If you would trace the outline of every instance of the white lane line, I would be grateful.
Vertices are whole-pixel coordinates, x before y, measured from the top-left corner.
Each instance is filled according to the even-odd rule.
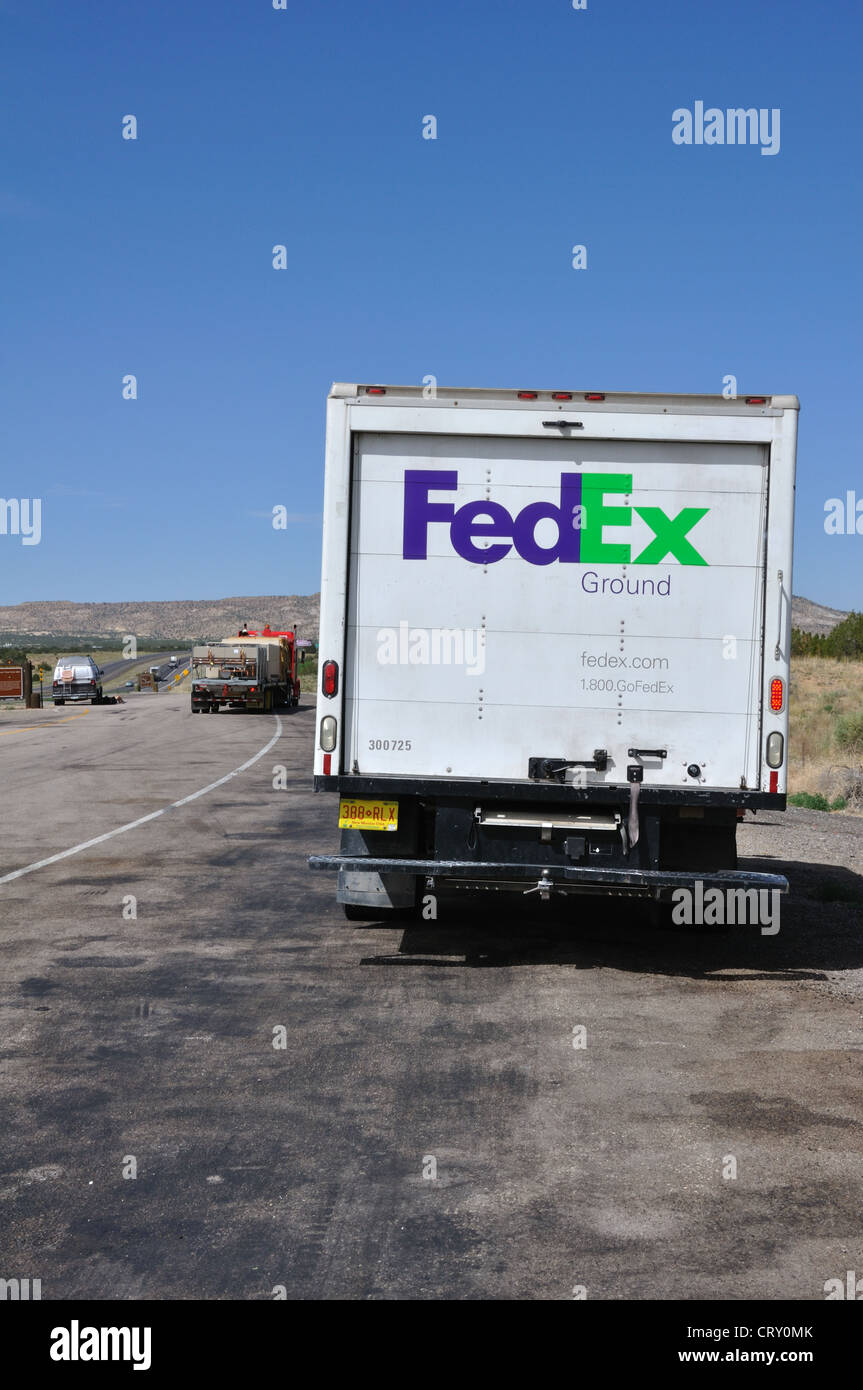
[[[275,715],[277,727],[275,734],[263,748],[244,764],[203,788],[163,808],[68,849],[0,877],[0,884],[7,883],[47,866],[58,862],[136,828],[164,815],[169,811],[183,806],[220,787],[252,766],[273,747],[281,735],[283,726],[280,717]]]

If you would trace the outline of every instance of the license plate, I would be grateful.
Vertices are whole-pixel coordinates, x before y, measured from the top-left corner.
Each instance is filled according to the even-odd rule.
[[[398,823],[398,803],[390,801],[352,800],[342,799],[340,803],[338,828],[386,831],[396,831]]]

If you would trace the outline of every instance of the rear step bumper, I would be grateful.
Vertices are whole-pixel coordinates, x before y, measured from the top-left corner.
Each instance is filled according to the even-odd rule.
[[[706,872],[518,864],[504,862],[410,859],[341,855],[313,855],[307,860],[311,870],[416,875],[431,880],[524,882],[535,886],[564,887],[572,886],[653,896],[680,888],[693,889],[697,883],[726,890],[775,890],[786,894],[789,890],[788,879],[781,875],[738,870]]]

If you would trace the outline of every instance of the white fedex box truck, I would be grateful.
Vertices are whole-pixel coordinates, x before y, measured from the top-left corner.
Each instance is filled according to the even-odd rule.
[[[659,901],[698,881],[730,889],[788,888],[785,878],[738,868],[735,837],[738,818],[746,807],[785,809],[793,506],[798,400],[792,396],[727,398],[577,391],[453,390],[335,384],[328,401],[315,789],[337,795],[340,853],[314,855],[310,867],[338,871],[338,895],[349,917],[378,916],[451,890],[538,893],[540,899],[585,892],[638,895]]]

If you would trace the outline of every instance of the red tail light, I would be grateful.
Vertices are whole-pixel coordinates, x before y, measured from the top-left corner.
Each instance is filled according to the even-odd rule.
[[[331,698],[337,694],[338,688],[338,664],[334,661],[330,660],[324,663],[322,670],[322,692],[326,697]]]
[[[779,712],[782,710],[784,701],[784,686],[781,678],[775,678],[771,680],[770,689],[770,708],[772,712]]]

